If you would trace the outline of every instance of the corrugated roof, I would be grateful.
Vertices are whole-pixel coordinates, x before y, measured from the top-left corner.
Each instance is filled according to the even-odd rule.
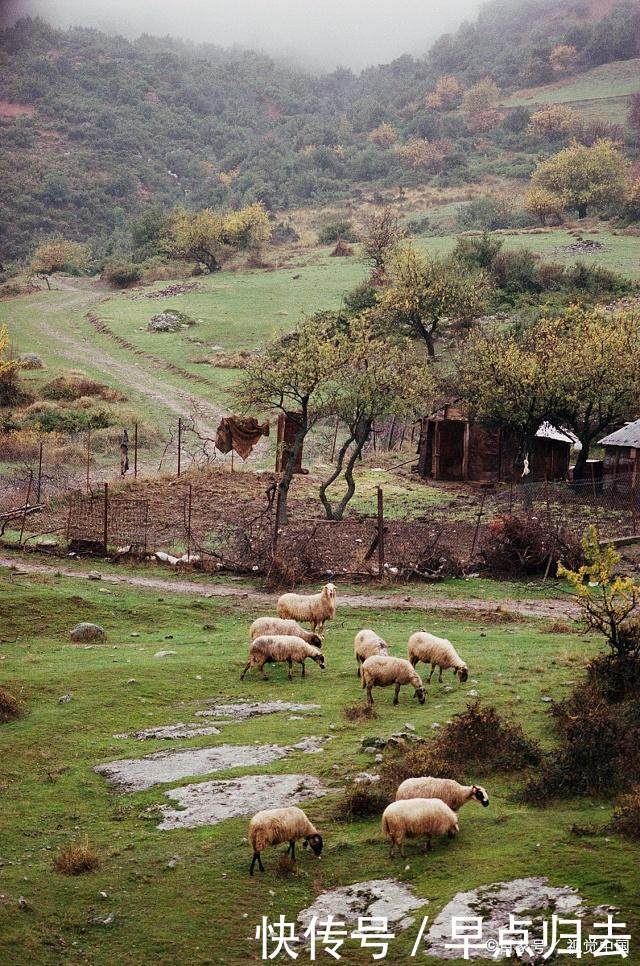
[[[540,438],[546,438],[573,444],[577,443],[577,438],[569,430],[563,429],[559,430],[548,422],[543,422],[535,435]]]
[[[622,428],[600,440],[600,445],[640,448],[640,419],[628,423]]]

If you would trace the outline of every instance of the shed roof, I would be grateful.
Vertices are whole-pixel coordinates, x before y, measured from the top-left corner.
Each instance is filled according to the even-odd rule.
[[[600,445],[626,447],[640,448],[640,419],[628,423],[623,427],[600,440]]]

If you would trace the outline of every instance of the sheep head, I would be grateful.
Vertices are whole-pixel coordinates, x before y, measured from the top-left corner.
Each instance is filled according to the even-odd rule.
[[[489,807],[489,799],[487,794],[485,790],[482,786],[474,785],[472,788],[472,796],[485,807]]]
[[[317,833],[305,837],[302,842],[303,848],[310,848],[317,857],[320,857],[323,849],[323,837]]]
[[[464,665],[456,669],[455,669],[454,673],[458,678],[461,683],[465,683],[468,678],[468,668]]]

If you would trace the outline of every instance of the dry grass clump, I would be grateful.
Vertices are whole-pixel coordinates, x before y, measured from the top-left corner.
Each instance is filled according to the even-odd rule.
[[[540,749],[535,742],[526,737],[518,724],[502,716],[492,706],[483,706],[479,700],[468,704],[464,711],[454,716],[452,722],[440,730],[436,738],[417,744],[384,762],[382,770],[383,782],[391,782],[395,787],[407,778],[425,775],[463,779],[469,771],[506,771],[537,764],[541,757]]]
[[[630,838],[636,839],[640,839],[640,785],[636,785],[626,794],[619,799],[614,810],[612,826],[613,830]]]
[[[542,633],[553,634],[568,634],[577,633],[580,629],[575,625],[573,625],[566,621],[558,619],[542,628]]]
[[[280,878],[289,878],[300,874],[300,873],[297,863],[292,860],[289,854],[285,853],[280,853],[276,862],[275,871],[276,876]]]
[[[106,401],[113,402],[125,401],[126,396],[114,389],[89,378],[81,374],[72,372],[58,377],[42,386],[41,395],[46,399],[60,401],[73,401],[85,397],[97,397]]]
[[[347,821],[380,816],[389,803],[394,800],[397,786],[393,786],[387,781],[382,780],[374,783],[357,782],[349,785],[336,805],[334,813],[338,820]]]
[[[0,723],[4,724],[15,720],[22,716],[23,712],[22,705],[18,698],[13,694],[4,688],[0,686]]]
[[[101,864],[99,856],[91,847],[86,837],[82,842],[70,843],[60,848],[54,860],[54,867],[57,872],[68,876],[77,875],[96,870]]]
[[[377,714],[374,707],[369,705],[365,705],[360,702],[354,702],[352,705],[346,705],[343,709],[343,714],[347,721],[354,723],[363,723],[377,718]]]

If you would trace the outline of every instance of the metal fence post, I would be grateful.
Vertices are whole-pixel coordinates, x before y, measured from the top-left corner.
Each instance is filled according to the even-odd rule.
[[[483,513],[486,496],[486,491],[483,491],[477,518],[469,560],[472,561],[475,551],[482,517]]]
[[[86,470],[86,490],[88,494],[90,491],[90,469],[91,447],[91,431],[90,428],[87,432],[87,447]]]
[[[377,486],[377,518],[378,540],[378,565],[379,577],[382,578],[384,574],[385,557],[384,536],[384,511],[383,492],[382,487]]]
[[[41,440],[39,446],[38,471],[37,485],[36,496],[36,503],[39,504],[41,499],[42,474],[43,458],[43,443]]]
[[[181,473],[181,448],[182,426],[182,421],[180,417],[178,420],[178,431],[177,454],[177,476],[180,477]]]
[[[191,550],[191,527],[192,505],[192,484],[189,484],[187,514],[187,562],[190,562]]]
[[[137,478],[138,470],[138,425],[137,421],[134,425],[134,478]]]

